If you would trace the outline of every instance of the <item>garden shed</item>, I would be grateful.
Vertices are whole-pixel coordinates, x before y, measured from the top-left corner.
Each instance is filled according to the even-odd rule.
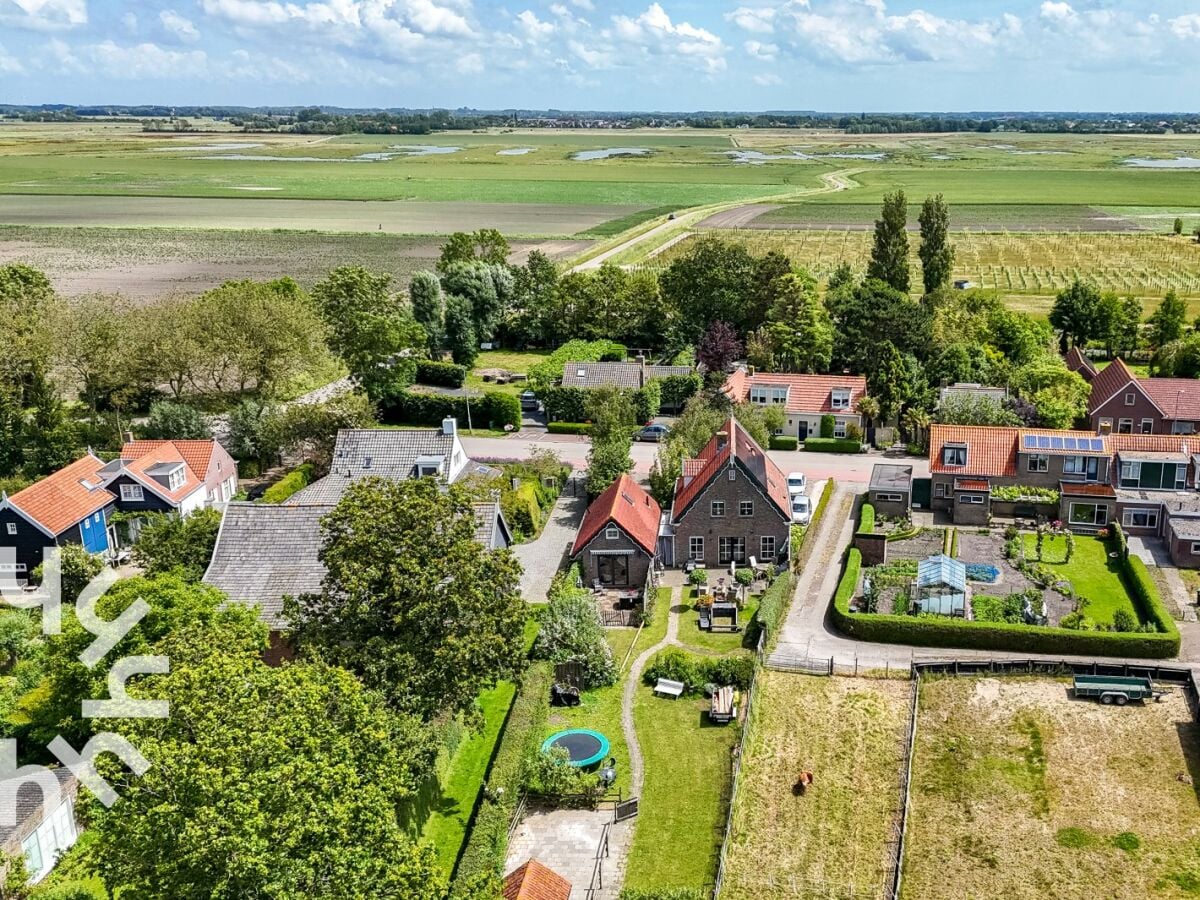
[[[920,562],[912,596],[913,611],[949,616],[965,616],[967,607],[968,591],[966,565],[962,562],[940,553]]]

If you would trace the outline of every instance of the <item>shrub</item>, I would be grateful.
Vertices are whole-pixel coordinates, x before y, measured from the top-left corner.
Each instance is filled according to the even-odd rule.
[[[416,366],[416,382],[423,384],[455,388],[461,388],[465,382],[468,371],[466,366],[448,362],[429,360],[418,360]]]
[[[109,894],[100,878],[90,878],[86,880],[72,880],[53,883],[44,883],[33,888],[29,895],[29,900],[108,900]]]
[[[187,581],[198,582],[203,576],[210,562],[222,519],[222,513],[214,508],[205,508],[184,517],[154,512],[144,515],[147,521],[141,528],[132,552],[133,561],[142,568],[147,576],[174,572]]]
[[[206,415],[194,407],[169,401],[159,401],[151,404],[147,421],[142,434],[149,439],[210,439],[213,434]]]
[[[74,603],[87,584],[103,570],[104,563],[101,557],[90,553],[78,544],[68,543],[61,546],[59,554],[60,594],[63,603]],[[41,585],[43,577],[44,564],[38,564],[30,574],[31,582]]]
[[[691,397],[699,391],[703,383],[701,376],[694,372],[687,375],[674,375],[655,380],[660,386],[661,406],[673,409],[681,409]]]
[[[810,438],[805,441],[804,450],[810,452],[843,453],[859,453],[863,450],[861,443],[844,438],[840,439],[834,438]]]
[[[875,529],[875,511],[873,505],[869,503],[863,503],[860,509],[858,532],[860,534],[872,534]]]
[[[795,436],[779,435],[771,435],[769,439],[769,449],[773,450],[790,451],[795,451],[798,447],[798,440]]]
[[[647,424],[660,412],[662,395],[660,383],[655,380],[651,380],[643,387],[633,392],[632,398],[638,423]]]
[[[781,577],[775,579],[760,597],[757,618],[760,627],[765,629],[769,640],[775,640],[791,600],[795,585],[795,577],[790,569]]]
[[[575,422],[549,422],[547,426],[548,433],[553,434],[588,435],[592,429],[591,423]]]
[[[538,662],[529,664],[524,674],[521,687],[509,712],[501,738],[485,782],[487,790],[482,793],[455,874],[455,887],[461,887],[480,874],[501,873],[507,851],[509,822],[525,781],[524,769],[532,751],[540,748],[549,717],[549,694],[553,678],[553,668],[549,663]]]
[[[624,362],[628,356],[628,348],[624,345],[617,342],[609,341],[607,347],[601,352],[600,361]]]
[[[822,439],[833,439],[836,425],[836,416],[829,414],[820,416],[819,437]]]
[[[445,418],[455,418],[461,427],[506,427],[519,428],[521,419],[519,399],[513,395],[500,392],[487,392],[481,397],[466,397],[441,394],[422,394],[401,389],[382,399],[380,405],[381,420],[386,423],[440,427]]]
[[[1115,631],[1120,632],[1132,632],[1137,630],[1138,623],[1132,613],[1123,608],[1118,608],[1113,615],[1113,626]]]
[[[581,422],[588,418],[587,409],[587,392],[581,387],[556,385],[540,389],[538,396],[543,404],[548,421]]]
[[[640,889],[626,888],[621,891],[618,900],[709,900],[710,892],[695,888],[662,888]]]
[[[556,747],[544,754],[538,746],[533,749],[525,763],[524,782],[527,789],[534,793],[548,797],[561,798],[571,795],[581,795],[599,797],[603,790],[596,775],[569,766],[569,753],[563,748]]]
[[[291,471],[278,481],[266,489],[262,497],[263,502],[271,504],[281,503],[311,483],[313,471],[312,463],[305,463]]]
[[[846,439],[862,443],[864,438],[864,434],[862,429],[857,424],[849,423],[846,429]]]
[[[688,576],[689,583],[695,586],[703,585],[708,583],[708,573],[706,569],[702,567],[697,567],[692,570]]]
[[[736,582],[740,585],[748,587],[753,583],[754,578],[753,572],[748,568],[740,568],[736,570],[735,577]]]
[[[706,684],[731,685],[743,690],[748,689],[753,677],[755,662],[752,656],[742,655],[738,656],[710,657],[691,654],[675,647],[668,647],[656,654],[650,662],[643,676],[644,682],[653,686],[660,678],[682,682],[689,692],[700,691]]]
[[[1114,521],[1109,527],[1109,534],[1108,538],[1110,551],[1118,553],[1120,557],[1125,558],[1128,554],[1126,537],[1120,524]]]
[[[556,576],[549,591],[549,604],[543,612],[541,626],[534,644],[533,656],[557,662],[578,662],[583,670],[582,679],[584,688],[594,688],[614,683],[616,679],[616,667],[597,614],[595,605],[588,591],[575,586],[581,574],[577,564]]]
[[[993,500],[1004,502],[1014,502],[1024,500],[1030,500],[1038,503],[1057,504],[1059,500],[1059,492],[1054,489],[1036,486],[1022,485],[998,485],[991,488],[990,495]]]

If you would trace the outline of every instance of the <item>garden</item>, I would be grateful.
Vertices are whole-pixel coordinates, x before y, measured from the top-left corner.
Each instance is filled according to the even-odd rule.
[[[726,575],[719,576],[711,586],[708,569],[698,568],[689,573],[689,585],[683,593],[684,610],[679,623],[679,640],[686,646],[708,652],[731,652],[743,649],[752,650],[756,647],[761,629],[758,614],[762,593],[774,581],[773,572],[757,578],[749,567],[740,567],[732,578]],[[737,610],[737,631],[727,630],[729,623],[711,617],[714,600],[733,603]],[[711,622],[716,626],[710,629],[702,626],[705,621]]]
[[[1006,897],[1021,900],[1099,896],[1129,898],[1195,896],[1200,887],[1200,860],[1195,853],[1200,814],[1194,777],[1200,770],[1200,734],[1183,691],[1177,690],[1160,703],[1132,704],[1116,713],[1071,697],[1069,679],[1020,677],[972,678],[923,678],[913,761],[902,896],[912,898]]]

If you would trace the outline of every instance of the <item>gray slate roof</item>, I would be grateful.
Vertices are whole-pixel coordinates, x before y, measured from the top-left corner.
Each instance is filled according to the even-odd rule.
[[[637,362],[565,362],[563,372],[562,385],[585,388],[607,386],[636,389],[642,387],[642,365]],[[689,375],[694,370],[688,366],[660,365],[645,365],[645,377],[647,381],[677,375]]]
[[[475,539],[488,549],[499,549],[507,546],[511,541],[511,536],[506,522],[503,517],[499,504],[494,502],[481,502],[473,504],[476,528],[475,533]],[[504,543],[497,543],[497,531],[501,532],[499,540]]]
[[[442,457],[442,475],[446,475],[454,445],[454,436],[446,434],[440,429],[402,430],[384,429],[343,429],[338,432],[331,464],[331,474],[355,478],[376,476],[399,479],[414,477],[414,468],[419,457]]]
[[[872,472],[869,489],[873,491],[896,492],[910,492],[914,467],[909,465],[887,464],[881,463],[874,466]]]
[[[57,798],[49,798],[49,803],[43,797],[41,789],[33,782],[12,778],[0,782],[0,804],[16,809],[15,826],[0,826],[0,849],[14,854],[21,852],[21,842],[39,826],[43,820],[58,807]],[[57,768],[49,770],[59,783],[62,799],[77,795],[78,784],[74,775],[67,768]]]
[[[332,504],[298,503],[289,502],[279,505],[231,501],[226,508],[211,562],[203,580],[225,592],[232,600],[258,609],[260,618],[274,629],[283,625],[282,615],[283,597],[319,592],[326,570],[317,557],[321,546],[319,520],[333,508]]]
[[[975,399],[985,398],[1001,404],[1009,394],[1005,388],[987,386],[976,383],[956,383],[939,389],[939,405],[943,403],[950,397],[968,396]]]

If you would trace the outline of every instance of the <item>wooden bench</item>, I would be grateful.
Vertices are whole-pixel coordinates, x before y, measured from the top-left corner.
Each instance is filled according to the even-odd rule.
[[[681,696],[685,687],[684,683],[663,678],[659,678],[654,689],[654,694],[659,694],[676,698]]]

